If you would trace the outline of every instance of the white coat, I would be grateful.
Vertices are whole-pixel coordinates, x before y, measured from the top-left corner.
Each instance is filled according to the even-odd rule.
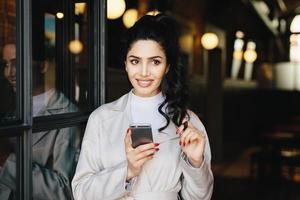
[[[139,176],[133,179],[130,183],[126,183],[127,169],[127,164],[124,140],[127,130],[131,122],[130,101],[131,96],[130,93],[111,103],[103,105],[97,109],[90,115],[83,140],[80,156],[75,175],[72,182],[72,187],[74,198],[78,200],[96,200],[100,199],[107,200],[119,199],[130,200],[176,200],[180,196],[186,200],[210,200],[213,188],[213,177],[211,169],[211,154],[209,144],[204,126],[199,119],[193,112],[189,111],[190,119],[192,124],[206,135],[206,143],[204,155],[204,160],[200,168],[195,168],[190,165],[184,153],[182,153],[179,143],[179,138],[176,138],[176,128],[174,123],[170,122],[169,126],[159,134],[153,136],[155,142],[160,143],[159,147],[160,149],[154,156],[152,160],[148,161],[143,167],[142,171]]]

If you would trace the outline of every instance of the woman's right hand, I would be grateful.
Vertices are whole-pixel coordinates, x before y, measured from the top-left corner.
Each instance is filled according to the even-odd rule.
[[[127,181],[139,175],[141,171],[143,166],[147,161],[152,159],[154,154],[159,150],[158,146],[160,145],[156,143],[152,143],[141,145],[135,148],[132,147],[131,136],[131,132],[130,128],[129,128],[126,134],[125,141],[125,147],[127,160],[128,164],[127,173]]]

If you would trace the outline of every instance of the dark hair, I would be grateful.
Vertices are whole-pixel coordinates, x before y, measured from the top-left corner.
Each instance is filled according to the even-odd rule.
[[[164,130],[169,124],[171,119],[178,127],[186,116],[188,116],[187,110],[187,88],[186,84],[185,71],[183,67],[180,63],[178,36],[178,26],[175,20],[171,17],[164,14],[159,14],[155,16],[146,15],[141,18],[130,28],[122,41],[122,47],[121,51],[123,63],[126,59],[127,53],[135,42],[139,40],[152,40],[158,42],[164,50],[167,59],[167,63],[169,66],[169,70],[163,79],[161,85],[161,89],[163,94],[166,98],[164,102],[158,108],[159,113],[165,117],[167,121],[166,125],[160,128],[159,131]],[[165,113],[163,109],[166,104]]]

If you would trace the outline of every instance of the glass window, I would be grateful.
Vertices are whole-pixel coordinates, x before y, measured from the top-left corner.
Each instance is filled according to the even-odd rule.
[[[60,129],[45,131],[32,134],[32,163],[33,169],[32,174],[33,190],[33,199],[72,199],[71,186],[71,181],[75,171],[79,155],[79,150],[85,126],[79,127],[71,127]]]
[[[71,3],[75,1],[66,0],[53,2],[52,0],[41,1],[33,0],[32,25],[32,46],[33,50],[32,55],[33,59],[32,63],[33,99],[33,116],[39,116],[57,114],[81,111],[88,109],[88,65],[88,36],[89,32],[87,11],[88,7],[87,3],[84,1],[76,3]]]
[[[17,184],[16,177],[17,168],[16,149],[16,138],[14,137],[0,137],[0,199],[15,199],[16,197],[16,187],[17,189],[16,182]]]
[[[16,61],[15,33],[16,27],[16,4],[15,0],[1,0],[0,3],[0,56],[1,54],[0,63],[0,116],[0,123],[10,121],[15,119],[16,107]]]

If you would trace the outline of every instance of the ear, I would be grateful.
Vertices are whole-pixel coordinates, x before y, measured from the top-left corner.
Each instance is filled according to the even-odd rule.
[[[166,69],[165,74],[167,74],[169,70],[170,66],[170,65],[169,63]]]

